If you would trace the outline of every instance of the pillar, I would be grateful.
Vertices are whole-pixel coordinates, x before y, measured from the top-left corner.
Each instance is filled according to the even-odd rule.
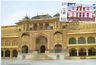
[[[78,18],[79,16],[80,12],[79,14],[78,12]]]
[[[87,37],[85,37],[86,43],[87,45]]]
[[[12,58],[12,49],[8,49],[10,50],[10,58]]]
[[[88,48],[86,48],[86,56],[88,56]]]
[[[69,50],[68,48],[67,56],[69,56]]]
[[[81,17],[83,17],[83,13],[81,13]]]
[[[25,31],[27,31],[27,24],[25,24]]]
[[[76,44],[78,44],[78,38],[76,36]]]
[[[39,30],[39,22],[37,25],[37,30]]]
[[[10,46],[14,46],[13,45],[11,40]]]
[[[79,52],[77,48],[77,56],[79,56]]]
[[[43,23],[43,30],[45,30],[45,23]]]
[[[3,51],[3,57],[5,57],[5,48]]]

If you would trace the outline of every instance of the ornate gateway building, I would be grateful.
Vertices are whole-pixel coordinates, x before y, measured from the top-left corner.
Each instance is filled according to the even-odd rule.
[[[78,21],[70,22],[59,22],[59,18],[58,18],[57,14],[53,17],[52,17],[49,15],[40,15],[32,17],[31,19],[27,16],[26,15],[23,19],[16,23],[16,25],[6,26],[2,26],[1,29],[2,37],[1,35],[2,42],[1,51],[2,55],[2,59],[35,59],[72,59],[89,58],[96,58],[96,22],[76,22]]]

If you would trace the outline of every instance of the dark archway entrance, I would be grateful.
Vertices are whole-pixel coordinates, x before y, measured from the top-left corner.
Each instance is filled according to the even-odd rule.
[[[28,53],[28,47],[29,46],[26,45],[22,46],[22,53]]]
[[[77,50],[74,48],[73,48],[69,50],[70,56],[77,56]]]
[[[18,53],[17,50],[13,50],[12,52],[12,56],[15,57],[17,57]]]
[[[43,44],[40,48],[40,53],[45,53],[46,48]]]
[[[85,48],[81,48],[79,51],[79,56],[86,56],[86,49]]]
[[[7,50],[5,52],[5,57],[10,57],[10,52],[11,51]]]
[[[45,52],[47,48],[47,43],[48,41],[46,37],[41,35],[37,37],[36,40],[36,50],[40,53],[45,53]]]

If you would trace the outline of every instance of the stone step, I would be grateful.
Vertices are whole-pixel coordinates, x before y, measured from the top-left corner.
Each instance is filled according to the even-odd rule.
[[[49,58],[46,54],[36,54],[31,58],[34,60],[53,60],[50,56]]]

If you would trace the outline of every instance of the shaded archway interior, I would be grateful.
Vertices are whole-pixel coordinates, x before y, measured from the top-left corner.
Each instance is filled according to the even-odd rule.
[[[45,53],[45,52],[47,49],[47,44],[48,42],[46,37],[41,35],[37,37],[36,40],[36,50],[40,53]]]

